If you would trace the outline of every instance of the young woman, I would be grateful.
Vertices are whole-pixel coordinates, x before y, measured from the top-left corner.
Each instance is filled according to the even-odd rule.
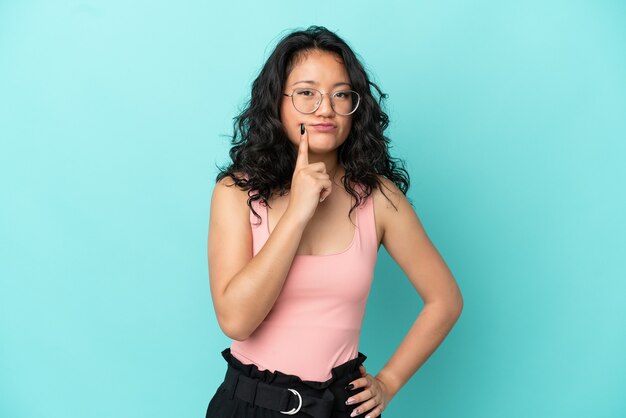
[[[443,340],[461,314],[462,298],[457,283],[427,235],[406,196],[409,185],[409,174],[389,155],[388,138],[383,135],[389,121],[379,104],[385,96],[371,80],[349,46],[334,33],[316,25],[288,34],[278,44],[253,84],[249,104],[235,120],[231,164],[220,170],[212,197],[208,243],[209,274],[212,299],[219,325],[233,343],[221,353],[227,363],[225,379],[211,399],[206,414],[207,418],[259,417],[276,418],[291,415],[316,418],[379,417],[395,395]],[[359,336],[380,244],[402,268],[426,304],[393,356],[375,376],[368,373],[362,363],[367,357],[358,350]],[[372,88],[378,92],[379,102],[374,98]]]

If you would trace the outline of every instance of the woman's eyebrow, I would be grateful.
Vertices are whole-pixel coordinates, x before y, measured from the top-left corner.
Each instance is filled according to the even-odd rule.
[[[292,84],[292,86],[297,84],[300,83],[306,83],[310,84],[317,85],[318,83],[312,80],[300,80],[302,81],[298,81]],[[345,85],[351,87],[351,84],[347,82],[338,82],[333,85],[333,87],[336,87],[341,85]]]

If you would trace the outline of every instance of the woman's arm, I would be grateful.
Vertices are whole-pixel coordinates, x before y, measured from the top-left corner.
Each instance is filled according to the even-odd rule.
[[[385,193],[397,207],[397,211],[382,194],[380,190],[376,189],[374,197],[376,216],[382,226],[382,243],[387,251],[408,277],[425,304],[406,336],[392,356],[376,376],[384,383],[392,398],[437,348],[456,322],[462,311],[463,301],[458,285],[446,264],[430,240],[413,208],[401,191],[390,180],[380,177],[386,188]]]
[[[308,163],[308,136],[302,123],[300,141],[289,193],[289,201],[287,208],[263,246],[253,258],[249,208],[247,204],[247,191],[242,191],[235,186],[227,187],[228,176],[216,184],[212,197],[208,244],[209,272],[212,298],[219,324],[226,335],[237,340],[243,340],[249,337],[269,313],[280,293],[305,229],[320,201],[325,199],[332,191],[332,183],[323,162]]]
[[[280,219],[266,242],[257,255],[253,257],[250,221],[250,210],[247,204],[248,193],[231,184],[232,180],[228,176],[216,184],[212,195],[208,241],[208,256],[210,284],[213,303],[219,325],[225,334],[234,340],[244,340],[250,336],[268,314],[279,295],[293,260],[306,225],[288,211]]]

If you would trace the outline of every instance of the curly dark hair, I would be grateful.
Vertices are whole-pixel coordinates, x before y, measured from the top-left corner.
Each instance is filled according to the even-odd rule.
[[[406,196],[410,183],[409,175],[402,160],[393,158],[389,154],[389,139],[383,133],[389,123],[388,115],[380,108],[387,96],[377,85],[370,80],[364,68],[350,47],[339,36],[322,26],[311,26],[304,30],[294,31],[284,36],[278,43],[252,85],[251,96],[241,113],[234,118],[230,155],[232,162],[222,168],[218,166],[217,182],[229,175],[240,189],[248,191],[248,205],[260,221],[260,217],[252,207],[251,201],[260,199],[266,206],[273,190],[284,196],[290,187],[298,151],[288,138],[280,119],[280,108],[285,81],[302,53],[317,49],[337,54],[342,59],[354,89],[361,95],[360,108],[354,113],[351,129],[346,139],[338,149],[338,163],[344,167],[345,173],[342,179],[345,190],[357,200],[348,215],[370,195],[374,187],[378,187],[387,199],[378,174],[393,182]],[[361,196],[355,189],[356,182],[362,184],[365,195]],[[370,87],[375,89],[379,97],[377,102]]]

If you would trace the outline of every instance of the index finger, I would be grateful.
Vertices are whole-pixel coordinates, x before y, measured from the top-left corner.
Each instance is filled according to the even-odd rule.
[[[304,133],[304,124],[301,124],[301,135],[298,150],[298,154],[296,162],[296,167],[305,166],[303,165],[308,165],[308,132],[306,136]]]

